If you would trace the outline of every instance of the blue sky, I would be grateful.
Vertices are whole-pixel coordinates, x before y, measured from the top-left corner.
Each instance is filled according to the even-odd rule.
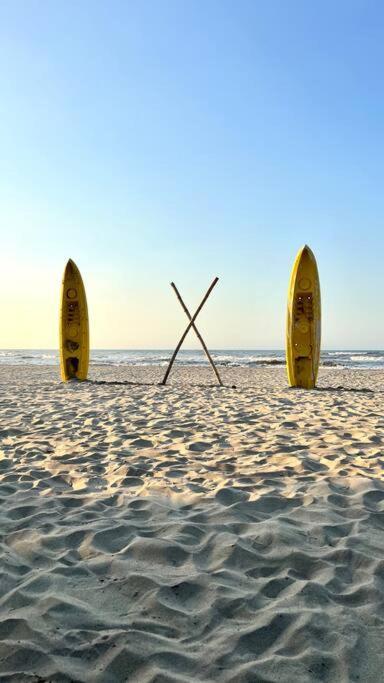
[[[0,347],[55,347],[61,274],[68,256],[81,268],[89,300],[92,345],[96,347],[156,348],[172,346],[184,325],[184,315],[168,284],[173,278],[192,309],[216,274],[221,279],[201,316],[201,329],[210,347],[282,348],[284,344],[285,302],[290,269],[299,246],[308,242],[317,257],[323,296],[323,347],[328,348],[384,348],[383,275],[384,220],[383,167],[384,98],[382,80],[384,61],[384,11],[382,3],[350,0],[346,2],[197,0],[121,2],[2,2],[0,8],[0,198],[2,231],[3,279],[0,302],[9,322],[0,330]]]

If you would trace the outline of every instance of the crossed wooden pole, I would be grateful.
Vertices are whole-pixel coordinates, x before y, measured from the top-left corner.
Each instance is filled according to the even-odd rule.
[[[211,284],[193,316],[192,317],[180,294],[175,284],[172,281],[171,285],[174,290],[179,301],[189,320],[189,323],[179,341],[171,358],[163,379],[161,383],[162,385],[166,384],[168,378],[177,355],[190,329],[193,328],[201,344],[216,376],[219,384],[223,386],[219,373],[209,352],[202,337],[195,324],[195,321],[214,287],[217,283],[219,278],[217,276]]]

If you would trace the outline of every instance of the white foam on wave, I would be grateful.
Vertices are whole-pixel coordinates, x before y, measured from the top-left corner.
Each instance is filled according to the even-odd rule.
[[[90,359],[91,365],[129,366],[156,366],[163,367],[167,365],[172,354],[172,350],[120,350],[106,349],[104,350],[92,350]],[[211,350],[211,354],[217,366],[230,367],[255,367],[280,366],[285,364],[285,352],[272,350],[257,351],[253,350]],[[384,368],[384,351],[323,351],[321,358],[321,364],[327,366],[350,368]],[[57,350],[1,349],[0,354],[0,365],[59,365],[59,354]],[[177,365],[194,366],[206,366],[208,362],[206,357],[202,350],[181,350],[177,358]]]
[[[356,355],[351,356],[351,361],[360,362],[370,362],[379,363],[377,362],[383,363],[384,361],[384,356],[374,356],[358,355]]]

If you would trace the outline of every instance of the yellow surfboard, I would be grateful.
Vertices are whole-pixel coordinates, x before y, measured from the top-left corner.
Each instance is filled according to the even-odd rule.
[[[87,378],[89,359],[89,328],[87,303],[85,291],[81,275],[75,263],[70,258],[66,265],[63,277],[60,317],[60,360],[61,376],[63,381],[75,378],[83,381]]]
[[[314,254],[306,244],[297,254],[291,274],[288,297],[286,340],[286,354],[288,378],[290,386],[311,389],[315,386],[319,366],[321,334],[321,309],[320,286],[317,266]]]

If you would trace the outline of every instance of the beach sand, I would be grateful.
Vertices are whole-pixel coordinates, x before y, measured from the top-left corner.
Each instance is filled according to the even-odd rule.
[[[0,681],[80,681],[92,683],[120,681],[151,683],[356,681],[374,683],[384,680],[384,412],[384,371],[321,370],[318,391],[289,390],[283,368],[222,369],[226,387],[216,387],[210,368],[176,367],[168,387],[157,386],[164,369],[153,367],[92,367],[89,382],[61,384],[56,367],[0,367]]]

